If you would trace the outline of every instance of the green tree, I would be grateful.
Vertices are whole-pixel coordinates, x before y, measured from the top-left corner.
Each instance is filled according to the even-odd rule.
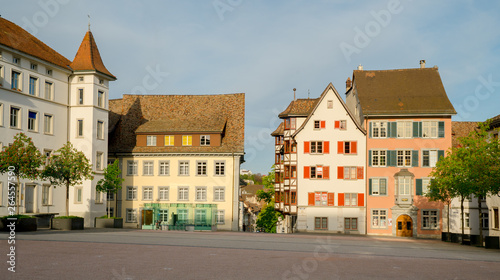
[[[117,193],[122,187],[122,183],[124,179],[120,177],[121,171],[118,165],[120,161],[116,160],[112,164],[108,165],[104,170],[104,178],[98,181],[96,187],[96,191],[106,193]],[[107,213],[109,219],[110,216],[109,207],[109,201],[107,201],[108,205]]]
[[[68,141],[63,147],[53,153],[48,159],[48,163],[43,171],[43,177],[51,182],[52,185],[59,186],[66,186],[66,216],[69,216],[69,187],[80,184],[87,179],[93,179],[92,165],[90,163],[89,159],[85,156],[83,152],[79,151]]]
[[[256,221],[257,227],[264,228],[265,232],[272,233],[276,233],[276,224],[281,216],[283,215],[276,211],[274,207],[274,191],[275,193],[274,184],[275,171],[275,167],[273,164],[271,172],[269,172],[267,176],[263,177],[262,181],[264,185],[264,190],[258,190],[256,194],[258,201],[264,200],[266,203],[266,205],[259,214]]]
[[[39,150],[35,146],[31,139],[23,133],[19,133],[14,136],[14,142],[9,146],[4,147],[0,154],[0,173],[3,174],[7,172],[11,176],[10,170],[12,171],[17,180],[17,185],[15,186],[16,200],[16,214],[19,214],[20,198],[19,192],[20,180],[25,179],[35,180],[40,177],[40,172],[39,168],[42,164],[44,159]]]

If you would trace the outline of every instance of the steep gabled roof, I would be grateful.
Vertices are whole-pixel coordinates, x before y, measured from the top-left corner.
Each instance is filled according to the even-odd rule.
[[[277,129],[273,132],[272,131],[271,136],[280,136],[284,135],[284,124],[285,123],[281,122]]]
[[[421,114],[436,114],[453,115],[457,113],[448,98],[442,82],[437,68],[417,68],[415,69],[377,70],[378,71],[354,70],[353,75],[353,84],[356,90],[362,109],[363,115],[398,115]]]
[[[317,103],[318,99],[311,99],[307,98],[309,99],[297,99],[292,101],[289,105],[283,112],[279,114],[279,118],[283,118],[297,116],[302,116],[304,117],[308,115]]]
[[[124,95],[122,99],[109,101],[110,116],[109,125],[109,153],[153,153],[157,152],[174,153],[244,153],[244,137],[245,97],[244,93],[238,94],[202,95]],[[153,133],[190,132],[223,133],[221,146],[198,147],[192,146],[175,146],[151,147],[136,146],[136,133],[144,134],[149,132]]]
[[[60,67],[69,70],[71,70],[69,66],[71,62],[66,58],[51,48],[19,26],[1,17],[0,18],[0,44],[19,51]]]
[[[95,71],[108,76],[114,80],[117,78],[107,70],[103,63],[98,49],[93,36],[89,29],[86,34],[73,61],[70,66],[74,71]]]

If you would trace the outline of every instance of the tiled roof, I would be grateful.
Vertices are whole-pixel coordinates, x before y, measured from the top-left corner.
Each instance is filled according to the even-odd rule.
[[[292,101],[286,109],[281,113],[279,115],[280,118],[285,118],[291,116],[308,116],[316,104],[319,99],[311,99],[307,98],[309,99],[299,99]]]
[[[490,126],[490,128],[496,128],[500,127],[500,115],[498,115],[494,117],[487,120],[491,121]]]
[[[242,195],[245,192],[246,195],[256,195],[257,191],[258,190],[262,190],[264,189],[264,185],[249,185],[245,186],[242,186],[241,189]]]
[[[98,49],[93,36],[89,29],[86,34],[73,61],[70,66],[74,71],[96,71],[111,77],[111,78],[116,79],[116,77],[109,72],[106,68],[103,63]]]
[[[285,123],[281,122],[277,129],[273,132],[272,131],[271,136],[280,136],[284,135],[284,124]]]
[[[19,26],[1,17],[0,18],[0,44],[40,59],[66,69],[70,70],[69,66],[71,62],[66,58],[45,44],[35,37]]]
[[[205,132],[222,133],[224,129],[226,123],[226,119],[218,116],[214,116],[214,118],[208,119],[199,119],[196,115],[192,115],[185,118],[172,119],[152,120],[147,122],[141,125],[136,129],[136,133],[145,133],[168,132]]]
[[[357,70],[353,71],[353,82],[357,91],[363,114],[368,115],[389,115],[412,114],[456,114],[455,110],[448,98],[442,82],[437,68],[418,68],[414,69],[380,70],[375,71]]]
[[[243,92],[238,94],[204,95],[124,95],[122,99],[109,101],[110,116],[109,125],[110,136],[109,141],[109,153],[122,152],[150,153],[154,152],[177,153],[244,153],[244,138],[245,96]],[[225,129],[223,134],[221,146],[199,147],[192,146],[186,147],[167,146],[159,147],[136,147],[136,132],[139,127],[141,132],[149,126],[142,126],[151,121],[150,128],[159,132],[159,123],[165,122],[177,127],[193,127],[197,129],[204,126],[206,132],[220,131],[221,120],[225,120]],[[165,128],[165,132],[170,132],[172,128]]]
[[[478,128],[478,122],[459,122],[453,121],[452,124],[452,147],[458,147],[459,145],[459,138],[468,136],[471,132]]]

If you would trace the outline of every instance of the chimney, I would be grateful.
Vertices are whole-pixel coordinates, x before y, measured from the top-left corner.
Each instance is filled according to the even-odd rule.
[[[425,68],[425,60],[420,60],[420,68]]]
[[[296,99],[296,88],[293,88],[294,94],[294,102]]]
[[[363,70],[363,67],[360,63],[359,66],[358,65],[357,70]]]
[[[349,76],[346,81],[346,92],[350,89],[352,85],[352,82]]]

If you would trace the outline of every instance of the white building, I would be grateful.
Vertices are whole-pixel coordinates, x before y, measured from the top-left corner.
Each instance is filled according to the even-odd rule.
[[[94,217],[105,214],[104,196],[95,192],[96,182],[102,178],[102,170],[106,163],[108,142],[107,138],[109,81],[117,80],[104,66],[90,29],[86,34],[73,61],[67,59],[17,25],[1,17],[0,19],[0,143],[3,147],[13,142],[14,135],[22,132],[28,135],[43,154],[47,155],[63,146],[67,141],[71,141],[76,148],[84,153],[93,165],[94,179],[85,181],[81,186],[70,187],[70,201],[69,214],[85,217],[85,226],[93,226]],[[44,181],[21,180],[21,198],[20,213],[31,213],[35,214],[52,213],[58,215],[65,215],[65,187],[55,187]],[[7,174],[0,175],[0,206],[7,205]],[[7,207],[0,207],[0,216],[7,215]]]

